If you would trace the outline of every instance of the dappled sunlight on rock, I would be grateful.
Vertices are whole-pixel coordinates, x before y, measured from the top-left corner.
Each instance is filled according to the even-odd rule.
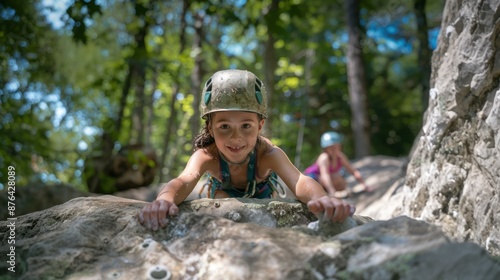
[[[411,275],[436,276],[427,279],[439,279],[439,275],[450,277],[479,277],[483,279],[493,279],[500,276],[500,268],[478,245],[453,243],[436,227],[407,217],[401,217],[386,221],[374,221],[367,217],[355,216],[342,223],[318,222],[313,226],[307,227],[316,219],[306,210],[305,205],[292,200],[226,199],[215,200],[205,199],[182,203],[180,214],[169,219],[166,227],[154,233],[138,224],[137,215],[145,202],[109,196],[92,198],[78,198],[61,205],[42,211],[18,217],[17,222],[16,250],[18,258],[17,279],[251,279],[310,279],[314,276],[329,277],[340,274],[350,278],[371,279],[370,275],[384,275],[388,278],[413,279]],[[5,222],[0,222],[1,232],[5,239]],[[6,269],[3,262],[0,269]]]

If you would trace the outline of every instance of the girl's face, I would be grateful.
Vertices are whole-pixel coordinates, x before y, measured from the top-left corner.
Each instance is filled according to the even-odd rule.
[[[336,155],[341,149],[341,144],[339,143],[332,145],[325,148],[324,147],[325,152],[332,156]]]
[[[245,160],[248,155],[254,148],[256,144],[257,138],[264,124],[264,119],[259,120],[257,113],[238,111],[229,111],[227,112],[217,112],[212,115],[211,122],[209,126],[209,132],[214,137],[217,148],[228,159],[233,162],[239,162]]]

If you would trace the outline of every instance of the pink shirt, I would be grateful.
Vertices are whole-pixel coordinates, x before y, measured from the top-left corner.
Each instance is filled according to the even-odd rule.
[[[320,169],[318,164],[316,163],[318,162],[314,162],[312,165],[305,169],[304,174],[315,174],[319,176],[320,172]],[[337,165],[334,167],[330,165],[329,168],[329,173],[332,174],[337,173],[342,167],[342,163],[339,156],[338,158],[337,156]]]

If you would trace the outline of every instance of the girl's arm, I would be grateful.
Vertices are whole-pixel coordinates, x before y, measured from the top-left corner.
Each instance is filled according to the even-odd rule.
[[[171,180],[163,186],[156,199],[157,200],[163,200],[173,202],[177,205],[183,202],[193,190],[201,177],[206,171],[208,168],[209,162],[212,158],[202,149],[201,149],[194,152],[190,158],[185,168],[178,177]]]
[[[328,219],[335,221],[342,221],[354,212],[354,206],[334,197],[329,197],[321,185],[312,178],[304,175],[291,163],[287,155],[279,147],[273,147],[263,157],[259,163],[263,165],[262,167],[273,170],[285,183],[301,202],[306,203],[310,211],[319,217],[322,215]]]
[[[319,182],[321,182],[327,190],[330,195],[334,195],[335,193],[335,187],[334,187],[330,173],[329,162],[329,158],[328,154],[324,153],[321,153],[317,161],[320,171],[320,178]]]
[[[185,168],[178,177],[171,180],[166,184],[164,185],[155,201],[149,203],[143,208],[139,214],[139,222],[149,229],[158,230],[158,226],[165,227],[167,223],[167,215],[172,216],[177,214],[179,210],[177,205],[183,202],[195,187],[200,178],[208,168],[212,158],[207,154],[205,150],[200,149],[193,154],[189,160]]]
[[[365,187],[365,190],[369,190],[369,188],[364,181],[359,171],[353,167],[352,166],[349,161],[347,157],[344,153],[340,152],[339,155],[340,158],[342,162],[342,164],[355,178],[355,179]]]

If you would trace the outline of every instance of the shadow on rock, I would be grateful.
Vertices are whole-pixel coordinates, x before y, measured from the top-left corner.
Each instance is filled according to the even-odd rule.
[[[375,221],[357,216],[347,221],[343,225],[319,222],[316,229],[307,226],[315,221],[303,204],[293,201],[223,199],[219,200],[200,200],[181,204],[181,214],[170,219],[166,228],[154,232],[146,229],[138,223],[137,213],[144,206],[144,202],[108,196],[74,199],[64,204],[16,218],[16,273],[5,277],[12,279],[315,279],[319,278],[356,279],[417,279],[423,279],[443,279],[443,275],[453,278],[473,276],[482,279],[499,279],[500,266],[477,245],[451,242],[434,226],[405,217],[400,217],[386,221]],[[3,244],[7,244],[9,233],[6,222],[0,222],[0,227]],[[1,271],[7,271],[5,262],[0,265]],[[341,228],[337,233],[328,227]],[[286,215],[286,221],[279,221]]]

